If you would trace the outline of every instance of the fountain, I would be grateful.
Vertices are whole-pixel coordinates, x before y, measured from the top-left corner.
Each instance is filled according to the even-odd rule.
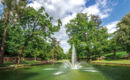
[[[77,62],[76,50],[75,49],[74,44],[72,47],[72,53],[71,62],[68,61],[63,63],[60,67],[58,72],[54,73],[54,75],[57,75],[65,73],[69,71],[70,70],[75,70],[81,68],[80,64]]]
[[[72,49],[72,65],[74,66],[75,65],[77,61],[76,56],[77,58],[75,48],[73,44]]]
[[[79,69],[80,67],[79,63],[77,61],[76,51],[74,45],[72,47],[72,60],[71,58],[72,64],[71,65],[72,69]]]
[[[81,71],[90,72],[99,72],[96,70],[90,65],[85,62],[86,63],[81,62],[81,64],[81,65],[80,64],[77,60],[76,50],[74,45],[72,45],[72,53],[71,62],[69,61],[64,62],[59,68],[47,68],[43,70],[56,70],[58,71],[53,74],[56,75],[60,75],[66,73],[71,71],[69,70],[77,70],[77,69]],[[82,64],[87,64],[87,67],[80,66],[83,65]]]

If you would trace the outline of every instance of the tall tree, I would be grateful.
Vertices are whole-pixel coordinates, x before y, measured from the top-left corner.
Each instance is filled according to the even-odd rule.
[[[117,26],[118,30],[117,31],[117,39],[118,43],[120,43],[123,48],[123,49],[127,51],[127,53],[130,53],[130,13],[128,13],[128,14],[124,16],[120,22],[119,22]]]
[[[94,52],[98,53],[102,53],[100,52],[104,49],[105,43],[102,42],[106,42],[107,38],[108,38],[107,35],[107,30],[106,28],[102,28],[102,26],[100,26],[101,22],[100,18],[96,16],[92,16],[88,17],[87,14],[80,13],[78,14],[77,14],[76,18],[72,19],[66,26],[67,30],[67,32],[70,38],[69,41],[71,45],[74,44],[76,48],[78,55],[80,55],[80,54],[84,56],[84,55],[87,56],[88,61],[90,61],[91,54],[92,56]]]
[[[2,42],[1,46],[0,59],[0,64],[4,63],[3,62],[4,53],[5,49],[5,44],[7,31],[7,26],[8,28],[10,16],[12,16],[11,13],[12,13],[17,1],[15,0],[3,0],[1,1],[4,7],[4,14],[3,12],[4,18],[3,16],[4,22],[4,28]]]
[[[121,50],[121,46],[120,45],[117,41],[117,33],[115,32],[111,34],[110,35],[110,39],[108,43],[109,43],[109,44],[108,48],[109,52],[113,52],[113,59],[116,59],[116,53],[120,48]]]
[[[59,50],[58,52],[59,41],[56,40],[56,38],[52,38],[52,45],[51,43],[52,47],[52,51],[51,49],[50,53],[52,56],[53,61],[54,60],[57,59],[58,54]]]
[[[61,25],[61,21],[59,19],[58,21],[58,25],[54,26],[52,23],[52,17],[49,16],[45,11],[43,7],[38,10],[38,11],[31,7],[26,7],[28,8],[22,8],[18,14],[20,21],[19,19],[19,24],[21,27],[23,31],[23,33],[25,37],[25,39],[23,45],[21,45],[21,47],[19,51],[18,58],[18,62],[17,60],[18,65],[20,63],[20,59],[25,46],[29,43],[27,42],[32,40],[34,36],[41,36],[42,34],[42,37],[47,38],[51,36],[54,32],[58,31]]]

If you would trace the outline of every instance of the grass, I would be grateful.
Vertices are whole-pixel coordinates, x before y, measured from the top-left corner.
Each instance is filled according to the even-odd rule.
[[[124,51],[120,51],[122,52],[117,52],[116,55],[116,59],[122,59],[128,54]],[[104,54],[105,58],[105,59],[109,60],[113,59],[113,53],[106,53],[108,54]]]
[[[38,61],[31,60],[27,61],[21,61],[20,65],[30,64],[34,64],[41,63],[41,61]],[[10,61],[5,61],[4,64],[0,65],[0,67],[6,67],[10,66],[15,65],[15,63]],[[58,62],[59,63],[64,62],[69,60],[49,60],[51,61]]]
[[[124,59],[124,57],[128,54],[124,51],[120,51],[122,52],[117,52],[116,54],[116,58],[114,60],[113,55],[113,53],[110,53],[104,54],[105,60],[101,60],[91,61],[94,62],[98,62],[105,63],[109,63],[122,64],[130,64],[130,59]]]
[[[9,67],[7,66],[11,65],[15,63],[9,61],[7,62],[7,61],[3,63],[5,64],[0,65],[0,67]]]
[[[95,61],[91,61],[94,62],[98,62],[109,63],[113,63],[126,64],[130,64],[130,59],[126,60],[121,60],[123,59],[119,60],[103,60],[97,61],[99,60]]]
[[[33,61],[21,61],[21,64],[34,64],[42,62],[40,61],[35,61],[31,60]]]
[[[21,61],[20,65],[21,64],[23,65],[26,64],[34,64],[42,62],[40,61],[36,61],[30,60],[32,61]],[[10,61],[5,61],[4,64],[0,65],[0,67],[7,67],[13,65],[14,65],[14,63]]]
[[[65,59],[63,60],[58,60],[54,62],[65,62],[70,60]]]

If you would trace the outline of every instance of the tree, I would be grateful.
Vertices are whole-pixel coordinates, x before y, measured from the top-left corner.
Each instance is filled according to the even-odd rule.
[[[4,63],[3,62],[4,53],[5,49],[5,44],[7,31],[7,26],[8,28],[10,16],[12,16],[11,13],[12,13],[17,1],[15,0],[3,0],[1,1],[4,7],[5,7],[4,10],[3,16],[5,17],[1,18],[4,20],[4,30],[3,28],[4,32],[3,30],[3,35],[1,47],[0,58],[0,64]]]
[[[7,38],[6,43],[5,51],[11,54],[12,55],[17,56],[17,55],[19,51],[19,49],[23,43],[24,39],[24,36],[22,31],[20,27],[18,26],[10,26],[6,29],[8,30],[7,34]]]
[[[51,23],[52,19],[53,18],[49,16],[45,11],[43,7],[41,8],[37,11],[33,8],[32,7],[29,7],[25,8],[23,10],[23,7],[19,13],[18,12],[19,17],[20,21],[19,19],[19,24],[21,27],[23,31],[23,35],[24,33],[25,35],[24,34],[25,38],[23,45],[21,45],[21,47],[19,51],[18,58],[18,62],[17,60],[18,65],[20,63],[20,59],[25,46],[29,43],[27,42],[33,39],[33,36],[41,36],[42,34],[42,37],[46,38],[50,37],[50,35],[59,30],[59,29],[61,25],[61,21],[59,20],[58,19],[58,24],[59,25],[55,26]]]
[[[107,31],[107,28],[103,27],[101,28],[100,28],[96,31],[94,32],[97,33],[93,36],[95,36],[94,39],[95,37],[94,41],[93,50],[94,48],[94,53],[97,53],[95,54],[94,54],[96,58],[96,54],[99,58],[100,57],[104,54],[102,53],[105,53],[105,49],[108,48],[108,39],[109,35]]]
[[[64,59],[65,57],[65,55],[62,48],[59,44],[60,42],[55,39],[57,38],[52,38],[51,45],[52,46],[51,49],[50,54],[52,59],[55,60]]]
[[[4,31],[0,30],[1,31],[5,34],[2,35],[4,36],[0,35],[0,41],[2,36],[3,38],[1,46],[1,51],[0,58],[1,62],[3,62],[4,50],[5,41],[6,42],[8,46],[7,47],[7,51],[14,53],[18,53],[17,56],[18,54],[17,65],[18,63],[19,65],[22,54],[22,53],[25,47],[28,46],[29,41],[30,41],[34,40],[35,36],[37,36],[42,37],[43,41],[44,41],[51,37],[52,34],[53,36],[53,33],[59,30],[61,25],[61,22],[59,18],[57,24],[59,25],[53,25],[52,22],[53,18],[48,15],[48,13],[46,13],[44,8],[43,7],[38,10],[33,9],[35,8],[29,7],[27,6],[28,0],[2,0],[4,7],[5,5],[4,14],[2,18],[1,18],[0,22],[5,22],[4,24],[0,24],[0,25],[4,26]],[[7,29],[8,25],[9,27],[8,36],[8,40],[6,40],[7,32],[6,33]],[[14,46],[16,47],[11,47]],[[19,51],[18,49],[19,47]]]
[[[117,33],[115,32],[111,34],[110,35],[110,39],[108,43],[109,43],[109,44],[108,48],[110,52],[113,52],[113,59],[116,59],[116,53],[120,48],[121,50],[121,47],[119,43],[117,41]]]
[[[123,17],[121,21],[119,22],[117,26],[118,30],[117,31],[117,43],[121,43],[120,44],[123,48],[123,49],[127,51],[127,53],[130,53],[130,13],[127,14],[127,15]]]
[[[56,38],[52,38],[52,45],[51,43],[52,47],[52,48],[50,52],[51,55],[53,60],[57,59],[58,53],[58,49],[59,41],[56,40]]]
[[[61,46],[58,45],[57,48],[58,49],[57,60],[64,59],[66,59],[66,55],[65,55],[63,50]]]
[[[99,54],[103,53],[103,49],[104,49],[106,45],[105,42],[107,42],[108,36],[107,29],[102,27],[101,25],[100,27],[101,22],[100,18],[96,16],[92,16],[88,17],[87,14],[80,13],[78,14],[77,14],[76,18],[72,19],[66,26],[67,30],[67,32],[69,36],[70,37],[69,42],[71,45],[74,44],[76,48],[78,54],[77,55],[81,56],[81,55],[83,56],[87,56],[88,61],[90,61],[91,56],[94,54],[95,51],[100,57],[101,55]]]

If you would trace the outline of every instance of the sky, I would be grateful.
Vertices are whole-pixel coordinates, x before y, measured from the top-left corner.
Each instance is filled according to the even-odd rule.
[[[66,35],[66,30],[65,26],[69,21],[75,17],[77,13],[88,13],[88,15],[94,14],[92,15],[97,15],[101,18],[102,22],[102,24],[101,25],[108,28],[108,32],[110,33],[114,33],[112,32],[116,31],[116,25],[122,18],[124,16],[129,12],[130,12],[130,0],[33,0],[29,2],[28,6],[34,7],[37,10],[41,7],[43,6],[50,16],[51,16],[56,20],[60,18],[62,22],[62,25],[60,31],[55,33],[54,37],[56,37],[59,42],[60,40],[60,44],[61,46],[64,50],[64,52],[67,52],[69,50],[70,46],[67,42],[69,38],[67,34]],[[2,7],[0,2],[0,14],[2,11]],[[56,24],[55,22],[54,24]]]

